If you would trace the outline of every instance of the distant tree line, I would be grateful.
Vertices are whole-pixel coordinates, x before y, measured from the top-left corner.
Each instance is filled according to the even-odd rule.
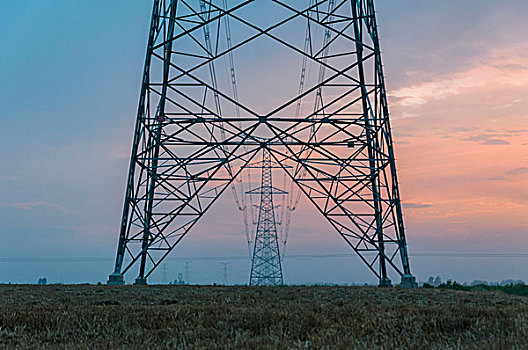
[[[461,284],[455,281],[449,280],[444,283],[439,275],[435,277],[431,276],[427,281],[422,284],[422,288],[431,288],[446,289],[468,291],[500,291],[509,294],[524,296],[528,296],[528,287],[523,280],[514,280],[510,279],[499,282],[491,282],[480,280],[475,280],[469,284],[465,282]]]

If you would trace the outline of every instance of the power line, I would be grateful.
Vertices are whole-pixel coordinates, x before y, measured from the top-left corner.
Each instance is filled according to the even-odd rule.
[[[74,262],[104,262],[113,261],[113,258],[105,257],[0,257],[0,263],[51,263]],[[437,253],[431,252],[420,252],[411,254],[410,257],[418,258],[421,257],[439,257],[462,258],[528,258],[528,253],[447,253],[441,252]],[[190,256],[186,257],[175,257],[167,258],[166,260],[208,261],[243,260],[248,260],[248,256]],[[357,258],[350,253],[335,253],[333,254],[291,254],[284,257],[285,260],[299,259],[340,258]]]

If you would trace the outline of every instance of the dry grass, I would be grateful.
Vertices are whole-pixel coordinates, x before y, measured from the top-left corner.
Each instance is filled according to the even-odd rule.
[[[297,349],[412,348],[418,349],[473,348],[528,348],[528,298],[511,296],[498,292],[471,292],[424,289],[413,290],[383,289],[372,287],[289,287],[267,288],[205,286],[135,286],[119,287],[97,286],[25,286],[3,285],[0,289],[0,348],[138,348],[277,349],[290,348]]]

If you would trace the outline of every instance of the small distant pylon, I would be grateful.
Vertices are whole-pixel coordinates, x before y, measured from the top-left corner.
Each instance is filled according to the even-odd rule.
[[[190,284],[190,271],[189,266],[190,262],[188,261],[186,262],[185,263],[185,280],[187,284]]]
[[[162,284],[167,284],[167,269],[166,264],[163,264],[163,268],[162,273],[163,271],[162,280]]]
[[[223,285],[227,285],[228,283],[228,267],[230,263],[223,262],[221,263],[223,266],[223,279],[222,283]]]
[[[261,186],[246,193],[251,194],[260,194],[260,201],[257,225],[253,249],[251,270],[249,284],[253,286],[268,285],[283,285],[283,278],[275,213],[273,201],[273,194],[285,194],[288,192],[272,187],[272,168],[277,167],[272,165],[270,151],[266,148],[262,148],[262,162],[258,164],[248,166],[262,169]]]
[[[185,285],[186,283],[183,278],[183,274],[182,273],[178,273],[178,279],[177,279],[175,284],[178,285]]]

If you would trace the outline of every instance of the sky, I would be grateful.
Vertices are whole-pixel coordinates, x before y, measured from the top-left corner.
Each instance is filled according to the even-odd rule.
[[[520,279],[528,280],[528,255],[497,257],[488,254],[528,254],[528,41],[527,4],[525,0],[412,1],[377,0],[376,5],[404,209],[412,271],[421,282],[431,275],[458,281]],[[0,282],[33,283],[45,276],[50,282],[76,283],[105,281],[113,266],[151,9],[151,1],[124,1],[8,0],[0,2],[0,116],[3,124],[0,130]],[[223,280],[221,262],[230,262],[228,271],[230,283],[247,283],[249,264],[247,256],[243,224],[231,198],[226,195],[171,255],[163,269],[152,275],[151,283],[175,279],[188,260],[191,283],[213,283]],[[313,220],[314,210],[304,201],[293,217],[284,265],[285,280],[289,283],[373,283],[377,282],[356,257],[298,257],[302,255],[347,254],[345,243],[322,221]],[[453,257],[446,253],[478,256]],[[208,256],[216,259],[195,259]]]

